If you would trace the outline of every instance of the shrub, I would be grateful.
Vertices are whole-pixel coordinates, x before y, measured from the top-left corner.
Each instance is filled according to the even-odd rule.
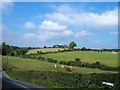
[[[66,65],[68,63],[64,61],[59,61],[60,64],[62,64]]]
[[[58,52],[60,52],[60,49],[58,49]]]
[[[37,53],[40,53],[38,50]]]
[[[53,60],[52,63],[57,63],[58,61],[57,60]]]
[[[18,71],[12,70],[14,71],[9,71],[9,75],[10,73],[13,77],[19,79],[17,80],[21,80],[21,77],[23,81],[25,81],[30,82],[34,84],[43,85],[47,87],[48,86],[53,88],[57,85],[58,88],[66,87],[70,87],[63,90],[70,90],[68,89],[71,88],[71,90],[74,90],[74,88],[78,88],[77,90],[82,89],[80,90],[112,90],[116,89],[114,90],[120,90],[118,89],[119,83],[118,84],[119,75],[117,74],[102,74],[104,73],[100,74],[98,73],[94,74],[96,73],[86,74],[70,73],[53,72],[49,71],[26,71],[28,72],[24,71]],[[109,89],[109,87],[106,89],[102,83],[104,81],[106,81],[113,82],[115,86],[114,87],[110,87]],[[68,70],[69,72],[69,69]],[[42,82],[39,82],[40,81]]]
[[[22,55],[22,58],[31,58],[31,56],[26,54]]]
[[[47,62],[57,63],[59,61],[55,60],[54,60],[51,58],[46,59],[49,61]]]
[[[75,61],[78,62],[80,61],[80,58],[75,58]]]
[[[39,56],[36,58],[43,61],[45,58],[43,57]]]
[[[96,65],[100,65],[100,61],[99,63],[97,60]]]
[[[68,65],[77,66],[75,63],[75,61],[68,61]]]
[[[51,58],[47,58],[48,61],[54,60]]]

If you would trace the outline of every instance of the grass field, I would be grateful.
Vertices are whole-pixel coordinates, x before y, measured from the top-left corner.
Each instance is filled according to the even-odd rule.
[[[3,60],[3,66],[6,62],[7,61],[8,61],[8,65],[12,65],[14,68],[12,69],[19,71],[32,71],[30,70],[37,71],[52,71],[61,72],[65,72],[66,74],[66,69],[62,69],[60,64],[57,64],[57,68],[54,67],[55,64],[53,63],[46,62],[35,60],[21,58],[15,57],[5,57],[4,55]],[[110,71],[106,71],[97,69],[85,68],[73,67],[72,73],[115,73],[117,72]],[[66,65],[65,67],[67,67]]]
[[[80,58],[81,62],[94,63],[97,61],[98,61],[103,64],[114,67],[117,67],[118,65],[118,54],[114,54],[111,52],[104,52],[100,53],[102,52],[98,52],[84,51],[76,51],[72,52],[61,52],[57,53],[43,54],[42,56],[46,58],[52,58],[59,61],[74,61],[76,57],[77,58]]]
[[[0,67],[2,67],[2,56],[0,56]]]
[[[58,49],[63,50],[63,48],[43,48],[39,49],[33,49],[29,50],[27,54],[37,53],[37,51],[48,52],[52,51],[50,52],[58,51]]]

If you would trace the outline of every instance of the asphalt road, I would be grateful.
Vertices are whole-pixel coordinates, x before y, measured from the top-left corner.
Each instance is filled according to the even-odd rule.
[[[33,85],[33,84],[21,81],[14,80],[12,79],[3,71],[2,73],[2,77],[0,77],[0,81],[2,81],[2,90],[51,90],[49,89],[45,89],[47,88],[40,87],[36,85]]]

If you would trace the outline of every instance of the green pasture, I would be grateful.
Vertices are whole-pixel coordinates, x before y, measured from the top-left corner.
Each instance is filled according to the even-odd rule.
[[[53,63],[41,61],[32,59],[27,59],[23,58],[13,57],[3,56],[2,60],[3,62],[3,67],[7,62],[8,66],[12,66],[13,67],[12,70],[19,71],[32,71],[30,70],[37,71],[50,71],[61,72],[65,72],[65,73],[67,72],[65,68],[61,68],[61,65],[59,64],[57,64],[57,68],[54,67],[55,64]],[[110,71],[106,71],[98,69],[84,68],[77,67],[73,67],[72,69],[72,73],[118,73],[116,72]],[[67,67],[69,66],[64,66]]]
[[[60,52],[56,53],[42,54],[41,56],[45,57],[46,59],[49,58],[53,58],[54,60],[63,61],[74,61],[76,57],[77,58],[80,58],[81,62],[94,63],[97,61],[98,61],[102,64],[104,64],[108,66],[117,67],[118,65],[118,53],[116,54],[111,53],[113,52],[104,52],[100,53],[102,52],[98,52],[84,51],[72,51],[74,52],[70,51],[72,52]]]
[[[60,50],[58,49],[63,50],[65,48],[42,48],[40,49],[33,49],[29,50],[27,54],[30,54],[37,53],[37,51],[48,52],[54,52]]]
[[[2,56],[0,56],[0,67],[2,67]]]

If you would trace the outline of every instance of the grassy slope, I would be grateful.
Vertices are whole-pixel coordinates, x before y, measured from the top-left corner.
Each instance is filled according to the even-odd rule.
[[[37,51],[47,52],[52,51],[50,52],[58,51],[58,49],[63,50],[63,48],[42,48],[40,49],[35,49],[29,50],[29,52],[27,54],[33,53],[37,53]]]
[[[0,56],[0,67],[2,67],[2,56]]]
[[[56,64],[52,63],[46,62],[34,60],[21,58],[15,57],[3,57],[3,63],[7,60],[8,60],[8,64],[9,64],[15,67],[14,70],[23,71],[33,70],[36,71],[55,71],[66,72],[66,70],[61,68],[61,65],[59,64],[57,64],[58,68],[55,69],[54,66]],[[97,73],[117,73],[115,72],[109,71],[105,71],[97,69],[84,68],[74,67],[72,68],[75,69],[71,72],[76,73],[94,73],[92,72]]]
[[[51,54],[47,54],[41,55],[46,58],[51,58],[62,61],[62,60],[65,61],[71,61],[76,59],[74,58],[80,58],[82,62],[94,63],[94,62],[98,61],[103,64],[110,66],[117,67],[118,65],[118,54],[114,54],[110,52],[105,52],[99,53],[101,52],[95,52],[81,51],[77,51],[73,52],[67,52],[57,53]]]

